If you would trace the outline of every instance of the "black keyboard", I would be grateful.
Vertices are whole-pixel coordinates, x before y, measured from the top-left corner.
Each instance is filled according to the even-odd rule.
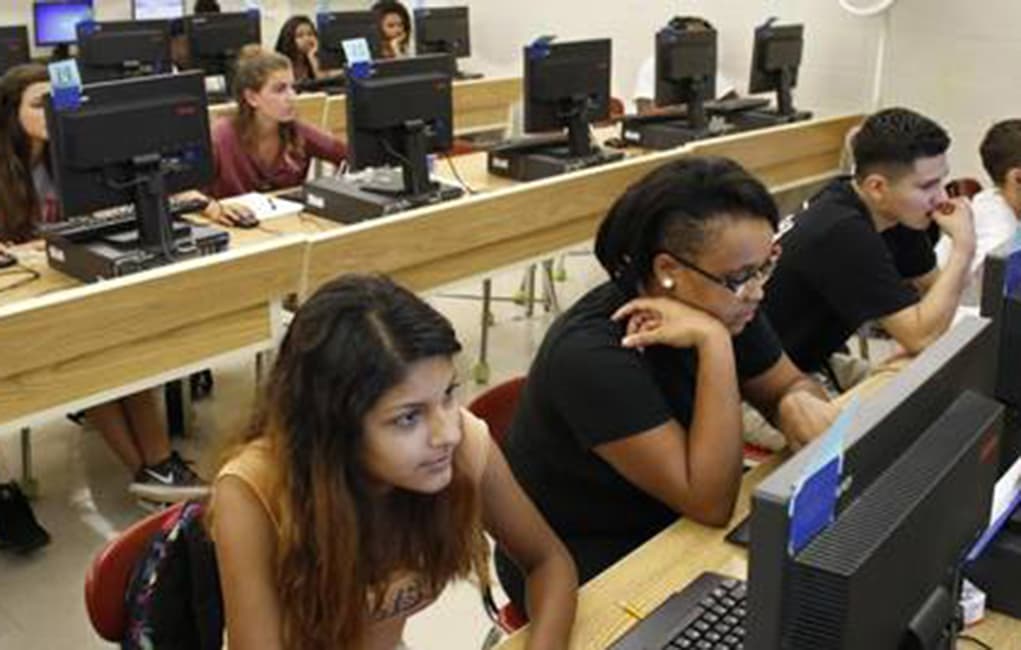
[[[744,623],[746,608],[746,582],[714,573],[703,573],[680,591],[675,593],[645,618],[639,622],[612,646],[611,650],[743,650],[745,634]]]

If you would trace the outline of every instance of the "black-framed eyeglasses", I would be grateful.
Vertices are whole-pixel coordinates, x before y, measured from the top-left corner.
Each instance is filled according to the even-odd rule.
[[[704,269],[664,248],[657,251],[670,257],[680,265],[727,289],[740,299],[745,297],[753,286],[758,287],[764,286],[775,270],[780,256],[781,250],[779,246],[774,246],[769,258],[759,267],[721,277]]]

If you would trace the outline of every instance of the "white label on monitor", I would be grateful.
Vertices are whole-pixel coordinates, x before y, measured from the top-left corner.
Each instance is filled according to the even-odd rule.
[[[365,38],[356,38],[342,41],[342,46],[344,50],[348,66],[359,63],[372,61],[368,43]]]
[[[632,142],[636,142],[640,141],[640,133],[633,131],[624,131],[623,136],[625,140]]]
[[[491,160],[492,167],[503,170],[507,170],[509,167],[509,160],[501,158],[493,157]]]
[[[63,264],[66,260],[62,250],[52,245],[47,247],[47,251],[49,258]]]
[[[319,209],[325,209],[325,201],[324,197],[310,193],[306,194],[306,203],[311,207]]]
[[[226,82],[223,75],[211,75],[205,77],[205,88],[207,93],[226,93]]]

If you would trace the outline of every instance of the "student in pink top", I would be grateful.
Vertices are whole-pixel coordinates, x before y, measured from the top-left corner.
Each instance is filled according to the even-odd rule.
[[[214,486],[210,524],[216,547],[231,650],[300,648],[305,649],[394,650],[402,647],[405,619],[432,603],[450,581],[474,576],[483,590],[490,586],[488,531],[509,553],[526,576],[527,606],[532,626],[526,648],[556,650],[566,648],[576,606],[577,576],[568,553],[519,486],[483,422],[458,406],[454,357],[461,347],[449,322],[418,297],[383,277],[348,275],[324,285],[298,311],[281,346],[262,401],[241,443],[228,456]]]
[[[345,159],[346,148],[341,141],[316,127],[299,121],[295,104],[294,77],[291,62],[281,54],[254,48],[243,53],[238,61],[234,81],[234,96],[238,109],[236,115],[219,119],[212,126],[212,144],[214,157],[215,179],[208,193],[216,200],[256,191],[265,192],[298,186],[305,182],[312,159],[322,159],[338,165]],[[238,210],[213,200],[205,214],[214,220],[236,226],[243,220]]]

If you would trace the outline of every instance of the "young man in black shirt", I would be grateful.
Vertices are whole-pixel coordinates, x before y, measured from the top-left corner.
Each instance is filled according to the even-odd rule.
[[[965,199],[948,199],[942,187],[948,173],[946,154],[950,141],[945,131],[930,119],[904,108],[891,108],[870,116],[851,140],[855,167],[853,176],[835,180],[810,202],[780,239],[783,253],[766,291],[764,308],[787,353],[803,371],[827,370],[829,359],[864,322],[876,320],[908,354],[917,354],[949,328],[964,289],[975,248],[975,236],[970,207]],[[946,266],[940,271],[926,230],[935,222],[954,244]]]
[[[729,520],[742,478],[742,397],[767,416],[796,444],[810,440],[826,428],[836,413],[819,385],[801,373],[785,355],[767,321],[756,312],[777,257],[773,244],[778,210],[765,187],[734,162],[717,158],[691,158],[664,165],[630,188],[613,206],[596,237],[596,255],[612,279],[588,292],[550,327],[534,360],[505,445],[506,456],[518,480],[571,552],[584,582],[683,515],[705,524],[724,525]],[[496,558],[502,584],[516,604],[523,605],[520,574],[501,551]]]

